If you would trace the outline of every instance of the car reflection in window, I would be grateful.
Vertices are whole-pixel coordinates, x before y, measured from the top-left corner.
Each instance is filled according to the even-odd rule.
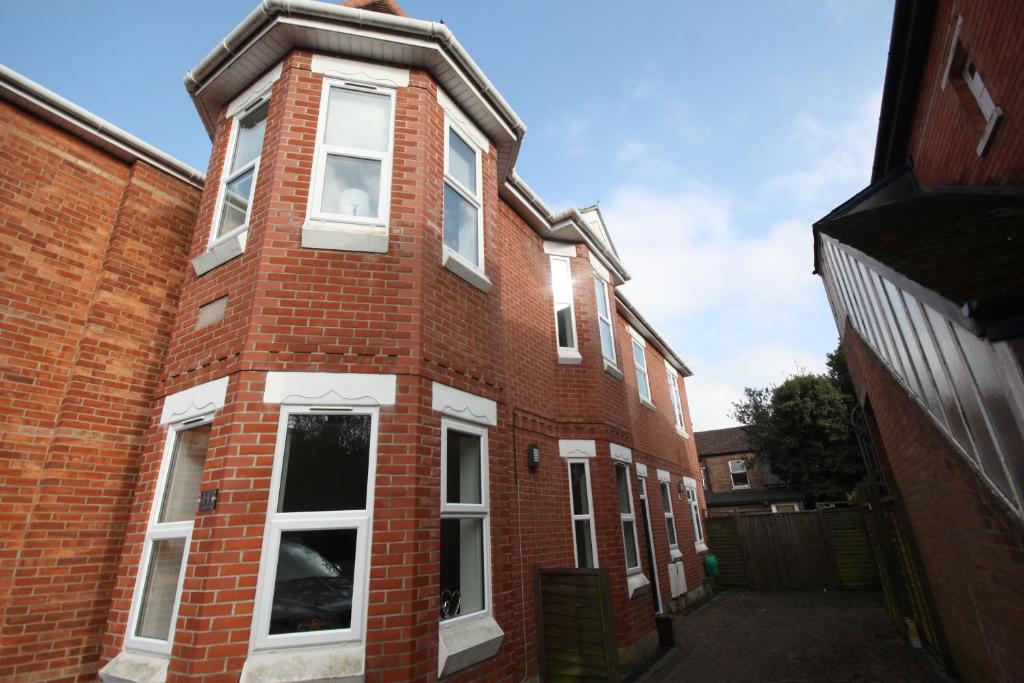
[[[288,538],[290,534],[286,532],[280,546],[270,628],[270,634],[278,634],[351,628],[352,585],[351,566],[344,568],[333,562],[316,549],[297,538]]]

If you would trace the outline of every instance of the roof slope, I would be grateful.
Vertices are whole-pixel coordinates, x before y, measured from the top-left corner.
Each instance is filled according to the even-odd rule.
[[[698,455],[702,457],[706,456],[746,452],[753,452],[753,447],[745,427],[733,427],[720,429],[694,432]]]
[[[999,338],[1014,320],[1019,326],[1024,314],[1024,194],[952,191],[923,192],[867,210],[820,221],[815,229],[860,252],[911,283],[942,297],[958,308],[991,338]]]

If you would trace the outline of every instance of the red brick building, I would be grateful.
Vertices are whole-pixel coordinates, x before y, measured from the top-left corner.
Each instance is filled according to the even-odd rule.
[[[108,159],[85,130],[59,131],[30,107],[4,106],[17,143],[2,150],[26,160],[53,158],[54,173],[1,181],[59,194],[47,181],[96,185],[93,168],[130,184],[102,186],[106,205],[71,204],[36,222],[26,200],[5,207],[3,230],[25,240],[20,289],[4,288],[2,320],[18,354],[6,379],[28,400],[45,391],[52,408],[22,408],[7,421],[29,455],[4,467],[3,493],[16,511],[4,549],[5,608],[0,676],[12,679],[197,680],[524,680],[539,675],[534,576],[539,567],[600,567],[610,571],[616,647],[624,669],[634,668],[657,648],[654,613],[675,614],[704,593],[701,487],[683,383],[690,370],[615,287],[629,279],[596,206],[554,213],[514,172],[525,126],[443,24],[410,19],[389,2],[363,3],[376,11],[320,3],[271,1],[262,4],[187,76],[187,86],[213,142],[207,183],[166,161]],[[81,231],[76,215],[98,213],[94,251],[75,250],[78,272],[63,254],[36,256],[47,230]],[[154,200],[135,206],[130,181],[144,175]],[[46,364],[38,348],[64,363],[57,378],[31,374]],[[117,250],[117,221],[144,231]],[[50,305],[56,324],[20,312]],[[73,281],[95,281],[85,302]],[[90,317],[66,323],[85,307]]]
[[[954,0],[935,2],[900,0],[896,8],[871,185],[815,225],[815,256],[835,317],[862,411],[863,446],[870,467],[873,513],[880,522],[883,564],[891,606],[901,619],[912,619],[922,640],[965,680],[1024,680],[1024,417],[1024,192],[1024,41],[1024,5],[1014,1]]]

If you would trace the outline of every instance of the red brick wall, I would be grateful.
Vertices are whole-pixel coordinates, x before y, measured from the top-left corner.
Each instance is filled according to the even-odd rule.
[[[884,465],[889,485],[895,487],[910,522],[931,591],[958,675],[964,680],[1024,680],[1024,591],[1024,528],[1012,518],[916,402],[912,400],[853,329],[847,325],[843,348],[855,386],[872,407],[884,447]]]
[[[0,551],[0,679],[48,680],[93,678],[126,517],[183,271],[185,250],[198,196],[197,190],[140,162],[130,165],[8,104],[0,103],[0,329],[4,342],[0,351],[0,451],[0,512],[3,521]]]
[[[301,248],[300,235],[305,216],[322,79],[310,71],[311,55],[299,50],[288,56],[273,90],[245,254],[199,277],[187,270],[159,397],[230,374],[227,404],[214,420],[203,486],[221,488],[217,510],[197,517],[171,666],[172,677],[235,680],[247,653],[279,409],[261,402],[266,371],[372,372],[398,375],[398,404],[381,410],[366,647],[367,680],[428,680],[437,668],[441,415],[430,407],[433,380],[496,401],[499,425],[489,431],[493,606],[505,636],[499,656],[459,674],[456,679],[520,680],[537,672],[533,579],[536,568],[573,566],[568,474],[558,451],[558,439],[594,439],[600,445],[591,469],[600,563],[612,571],[618,644],[627,645],[655,629],[650,596],[628,600],[609,440],[634,448],[634,461],[647,463],[661,586],[668,599],[668,548],[655,467],[672,472],[678,535],[691,588],[703,580],[685,500],[675,485],[684,474],[699,479],[694,444],[675,433],[662,357],[648,349],[655,414],[639,406],[631,364],[620,381],[602,370],[591,269],[584,246],[573,263],[582,366],[558,365],[550,289],[550,266],[540,238],[499,198],[495,150],[486,150],[483,166],[485,264],[493,289],[486,295],[442,267],[441,237],[444,116],[430,75],[413,69],[408,87],[398,88],[389,249],[386,255]],[[120,652],[166,431],[157,424],[161,401],[151,408],[145,452],[104,643],[104,660]],[[190,257],[206,250],[230,125],[223,120],[215,136],[208,182],[194,226]],[[198,307],[225,294],[231,297],[225,321],[196,331]],[[538,443],[543,464],[535,472],[527,469],[525,447]],[[621,359],[632,358],[622,320],[615,329]]]
[[[1024,42],[1020,38],[1024,30],[1024,5],[1017,0],[942,0],[937,6],[929,54],[923,73],[908,152],[914,158],[917,177],[922,186],[972,185],[1017,186],[1024,184],[1024,69]],[[1003,109],[1004,115],[985,155],[979,158],[975,152],[982,130],[976,103],[969,93],[964,97],[952,83],[941,89],[957,19],[962,15],[964,20],[960,33],[960,41],[974,61],[995,104]]]

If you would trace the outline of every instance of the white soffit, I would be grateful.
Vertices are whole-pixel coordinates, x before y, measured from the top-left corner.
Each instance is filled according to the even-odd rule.
[[[489,153],[490,143],[488,138],[439,85],[437,91],[437,100],[439,104],[459,130],[470,137],[473,143],[482,150],[485,155]]]
[[[596,442],[593,440],[559,440],[559,453],[562,458],[592,458],[596,457]]]
[[[224,406],[229,377],[225,376],[220,378],[165,397],[160,422],[164,424],[183,421],[213,412]]]
[[[267,72],[267,73],[228,104],[225,114],[226,118],[232,118],[242,111],[252,102],[260,98],[267,92],[280,77],[282,72],[282,67],[280,61]]]
[[[497,426],[497,416],[496,403],[491,400],[435,382],[432,384],[432,409],[446,415],[481,424],[492,426]]]
[[[609,443],[611,459],[629,464],[632,464],[632,454],[630,449],[615,443]]]
[[[386,374],[284,372],[267,372],[264,396],[265,403],[283,403],[295,405],[322,405],[375,406],[394,405],[396,398],[396,376]]]
[[[311,71],[347,81],[392,87],[408,87],[410,75],[408,69],[320,54],[314,54],[311,63]]]

